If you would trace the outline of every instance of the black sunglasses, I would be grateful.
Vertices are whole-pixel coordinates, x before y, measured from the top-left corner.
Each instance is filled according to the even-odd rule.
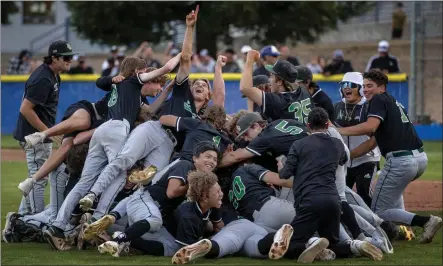
[[[346,82],[340,82],[339,85],[340,83],[340,88],[342,89],[349,88],[353,89],[356,88],[360,88],[361,86],[360,84],[352,83],[354,82],[350,82],[344,81]]]
[[[73,55],[66,55],[64,56],[58,55],[55,57],[60,58],[60,57],[66,62],[71,62],[73,59]]]

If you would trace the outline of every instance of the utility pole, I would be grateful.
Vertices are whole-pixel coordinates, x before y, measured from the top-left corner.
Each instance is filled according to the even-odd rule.
[[[416,63],[416,21],[417,17],[416,6],[416,2],[413,0],[411,24],[410,57],[410,77],[409,81],[408,100],[408,114],[411,122],[415,122],[416,120]]]

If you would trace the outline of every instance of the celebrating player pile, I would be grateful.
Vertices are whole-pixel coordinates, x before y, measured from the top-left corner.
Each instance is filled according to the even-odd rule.
[[[59,72],[69,68],[73,52],[69,43],[59,41],[51,45],[44,64],[32,74],[27,82],[15,136],[25,150],[30,175],[18,186],[24,196],[18,212],[8,213],[2,237],[6,243],[28,241],[48,243],[54,250],[71,250],[76,244],[79,249],[93,248],[116,257],[138,253],[171,257],[174,264],[185,264],[200,258],[219,258],[230,255],[277,260],[283,257],[307,264],[313,261],[365,256],[373,260],[382,260],[384,254],[394,253],[391,242],[398,239],[400,225],[424,227],[418,243],[430,243],[442,224],[441,217],[416,215],[405,210],[402,195],[408,184],[422,175],[427,167],[427,157],[420,140],[402,105],[387,92],[388,77],[378,70],[346,73],[340,83],[340,93],[344,99],[333,107],[328,96],[317,87],[312,90],[312,73],[306,68],[297,68],[283,59],[264,67],[270,72],[269,87],[264,76],[253,79],[253,64],[261,58],[256,50],[249,50],[239,88],[256,112],[240,111],[229,119],[224,109],[225,88],[221,70],[227,59],[219,55],[215,69],[214,89],[206,79],[189,80],[194,31],[199,11],[199,6],[186,17],[186,31],[182,51],[159,69],[147,68],[144,60],[130,56],[121,63],[121,73],[115,77],[104,77],[97,80],[97,86],[109,93],[97,103],[82,101],[72,104],[66,111],[62,122],[54,126],[60,82]],[[386,162],[372,194],[367,179],[375,175],[380,151]],[[44,210],[43,191],[48,174],[51,187],[50,205]],[[63,135],[60,149],[51,155],[51,138]],[[179,70],[174,80],[167,84],[167,76],[179,63]],[[151,105],[145,96],[154,97],[162,93]],[[358,194],[351,189],[356,181]]]

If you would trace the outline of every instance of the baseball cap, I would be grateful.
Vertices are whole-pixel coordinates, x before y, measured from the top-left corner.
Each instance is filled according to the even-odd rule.
[[[70,43],[68,42],[59,40],[52,43],[51,44],[49,47],[48,52],[48,56],[66,56],[78,54],[78,53],[72,51],[72,48]]]
[[[333,53],[333,57],[335,58],[339,57],[343,58],[344,56],[344,54],[342,50],[335,50]]]
[[[256,112],[252,112],[246,114],[239,119],[236,124],[236,127],[239,133],[237,137],[236,136],[236,140],[240,137],[245,134],[248,129],[255,123],[264,121],[260,114]]]
[[[199,54],[201,56],[207,56],[209,53],[210,52],[206,49],[202,49]]]
[[[242,54],[247,53],[251,50],[253,49],[249,46],[247,45],[245,45],[241,47],[241,52]]]
[[[297,80],[304,81],[310,80],[311,81],[313,80],[313,76],[311,71],[308,67],[302,66],[297,66],[295,67],[298,73]]]
[[[378,44],[378,52],[388,52],[389,48],[389,44],[388,42],[383,40],[384,41],[380,41]]]
[[[271,56],[276,57],[280,56],[280,53],[276,47],[272,45],[268,45],[270,46],[266,46],[261,50],[260,55],[262,57],[267,56]]]
[[[263,84],[267,84],[269,81],[269,80],[268,76],[264,75],[258,75],[253,77],[253,86],[256,87]]]
[[[363,85],[363,77],[361,73],[359,72],[346,72],[342,79],[342,82],[350,82],[355,83],[361,86]]]
[[[298,77],[298,73],[297,70],[294,65],[289,62],[285,60],[279,60],[273,65],[265,65],[265,69],[271,73],[272,73],[276,75],[283,80],[292,83],[296,82]]]

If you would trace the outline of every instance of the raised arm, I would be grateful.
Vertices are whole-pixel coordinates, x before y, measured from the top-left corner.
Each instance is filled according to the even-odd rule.
[[[197,4],[196,10],[192,12],[186,16],[186,30],[182,50],[179,69],[176,78],[176,83],[181,83],[185,78],[189,76],[190,72],[191,64],[192,51],[193,41],[193,33],[197,19],[197,16],[199,11],[199,7]]]
[[[164,66],[160,68],[147,73],[143,73],[139,74],[139,77],[141,81],[145,83],[151,80],[168,73],[174,69],[176,67],[180,60],[181,53],[178,54],[178,55],[170,59]]]
[[[248,52],[246,61],[240,82],[240,92],[253,102],[262,107],[262,101],[263,93],[260,89],[253,87],[253,66],[256,61],[259,60],[260,56],[259,52],[255,50],[252,50]]]
[[[140,110],[142,118],[146,121],[152,118],[152,116],[156,114],[159,109],[165,101],[172,90],[175,81],[171,81],[166,87],[160,95],[152,104],[148,105],[143,105],[141,110]]]
[[[214,105],[218,105],[224,107],[225,97],[225,83],[223,78],[222,67],[226,64],[227,60],[226,56],[219,55],[217,59],[217,62],[215,67],[214,76],[213,87],[214,85],[213,91],[213,95],[212,100]]]
[[[142,52],[147,48],[149,47],[149,43],[145,41],[144,42],[143,41],[134,53],[133,56],[136,57],[140,57],[142,56]]]
[[[112,89],[112,84],[116,84],[119,83],[125,79],[125,77],[123,76],[114,76],[116,77],[109,76],[105,76],[97,79],[96,84],[97,87],[105,91],[111,91]]]
[[[177,121],[177,116],[169,115],[163,115],[165,116],[161,116],[159,120],[162,125],[170,127],[176,127]]]

